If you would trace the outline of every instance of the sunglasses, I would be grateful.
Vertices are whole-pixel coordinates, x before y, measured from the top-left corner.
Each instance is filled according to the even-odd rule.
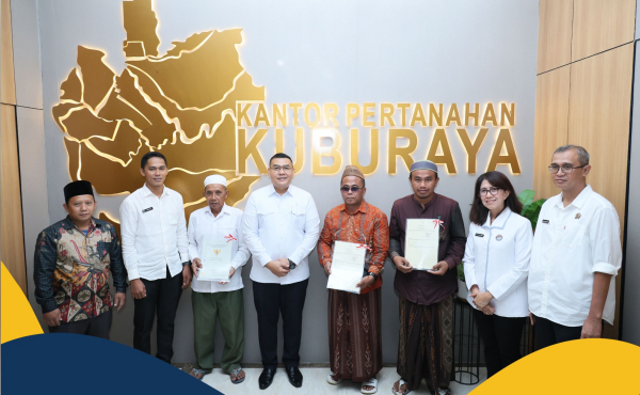
[[[344,186],[340,188],[340,190],[346,193],[348,193],[350,191],[354,193],[355,193],[364,188],[361,188],[357,186],[350,186],[352,187],[346,186]]]

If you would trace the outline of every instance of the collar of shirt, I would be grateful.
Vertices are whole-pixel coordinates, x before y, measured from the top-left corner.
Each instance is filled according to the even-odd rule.
[[[68,231],[71,230],[75,229],[80,230],[76,225],[71,219],[69,215],[67,215],[67,216],[63,221],[62,225],[64,229]],[[87,234],[93,231],[95,228],[100,226],[100,225],[96,223],[93,217],[92,217],[90,221],[90,222]]]
[[[151,195],[155,195],[147,186],[145,181],[145,183],[142,188],[143,194],[146,197]],[[169,195],[168,189],[167,187],[163,185],[163,190],[161,196],[165,196]]]
[[[218,216],[214,216],[210,208],[209,209],[207,205],[208,210],[206,210],[207,215],[211,216],[212,217],[214,221],[219,219],[223,217],[222,216],[231,214],[228,209],[228,207],[225,202],[224,204],[223,202],[223,206]]]
[[[412,196],[412,200],[418,208],[419,210],[423,211],[427,209],[430,205],[432,205],[437,198],[438,196],[438,194],[434,192],[434,194],[433,198],[429,202],[424,205],[424,208],[421,204],[416,198],[415,193]]]
[[[278,194],[275,188],[272,183],[272,185],[269,186],[269,191],[268,196],[275,194],[279,196],[283,196],[287,194],[287,192],[290,196],[294,197],[295,196],[294,187],[291,185],[290,184],[286,192],[282,195]]]
[[[340,210],[344,211],[349,215],[354,215],[360,212],[366,215],[367,210],[368,208],[368,204],[363,200],[361,204],[358,208],[354,213],[350,213],[347,208],[345,204],[340,205],[339,208]]]
[[[561,209],[565,209],[574,206],[579,209],[583,208],[585,203],[588,198],[589,194],[593,191],[591,186],[588,184],[579,194],[573,201],[571,204],[565,207],[563,203],[563,193],[560,194],[558,200],[555,204]]]
[[[497,228],[502,229],[505,227],[506,223],[512,212],[509,207],[505,207],[503,211],[499,214],[495,220],[491,224],[490,215],[490,211],[487,215],[487,218],[485,222],[482,226],[484,228]]]

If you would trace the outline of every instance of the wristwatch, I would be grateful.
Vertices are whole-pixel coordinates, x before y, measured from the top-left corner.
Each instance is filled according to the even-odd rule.
[[[288,259],[289,265],[289,270],[293,270],[294,269],[297,267],[297,264],[295,263],[290,259]]]
[[[374,282],[378,279],[378,275],[372,272],[368,272],[367,275],[369,275],[373,277],[374,278]]]

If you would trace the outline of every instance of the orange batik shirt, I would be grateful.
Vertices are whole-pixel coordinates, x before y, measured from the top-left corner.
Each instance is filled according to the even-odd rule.
[[[353,215],[347,211],[345,203],[333,208],[326,214],[323,227],[317,246],[320,264],[324,266],[326,262],[331,260],[334,242],[339,241],[364,244],[368,247],[365,259],[365,270],[377,274],[378,278],[372,285],[362,290],[362,295],[382,286],[382,273],[389,248],[389,234],[387,217],[381,210],[363,201],[361,205]]]

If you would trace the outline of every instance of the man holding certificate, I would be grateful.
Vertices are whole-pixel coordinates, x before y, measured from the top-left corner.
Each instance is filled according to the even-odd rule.
[[[319,261],[329,276],[328,286],[329,290],[328,303],[329,340],[331,372],[327,378],[328,383],[337,384],[343,379],[348,379],[354,382],[362,382],[361,393],[370,394],[377,392],[377,383],[376,376],[382,367],[381,312],[381,291],[383,266],[388,254],[389,242],[389,233],[386,215],[379,209],[365,202],[364,197],[366,192],[364,175],[356,166],[348,165],[342,175],[340,188],[344,203],[330,210],[326,216],[318,244]]]
[[[397,370],[401,378],[393,385],[393,394],[405,394],[418,388],[422,379],[426,379],[427,385],[432,394],[450,394],[449,382],[453,361],[453,295],[457,289],[457,277],[455,268],[463,258],[466,240],[464,223],[459,205],[456,201],[434,192],[439,181],[437,167],[432,161],[417,161],[411,166],[409,179],[414,193],[395,201],[392,210],[389,229],[390,237],[390,255],[398,270],[395,277],[394,287],[400,302],[400,324],[398,366]]]
[[[241,276],[241,266],[245,265],[250,255],[242,234],[242,210],[225,205],[225,200],[229,194],[225,177],[218,175],[206,176],[204,194],[209,206],[196,210],[191,214],[188,230],[189,252],[195,277],[192,283],[192,303],[194,319],[194,330],[196,363],[191,375],[199,379],[212,371],[214,362],[214,335],[218,318],[225,341],[220,364],[223,372],[228,373],[232,383],[237,384],[244,381],[245,374],[240,365],[243,356],[244,344],[244,313],[243,284]]]

